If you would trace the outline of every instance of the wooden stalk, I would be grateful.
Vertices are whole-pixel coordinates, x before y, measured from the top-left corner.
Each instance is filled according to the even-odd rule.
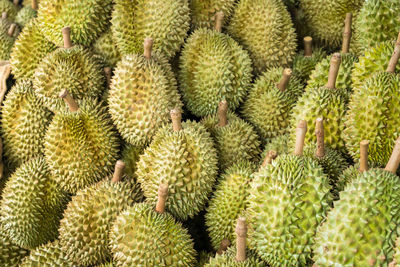
[[[11,66],[9,62],[10,61],[0,61],[0,105],[1,105],[4,99],[5,95],[7,91],[7,80],[9,77],[11,73]]]
[[[166,184],[160,184],[158,191],[158,199],[156,205],[155,211],[159,213],[164,213],[165,211],[166,201],[168,193],[168,185]]]
[[[116,183],[122,180],[122,178],[124,171],[125,167],[125,163],[121,160],[118,160],[115,165],[115,168],[113,176],[111,180],[111,182]]]
[[[7,16],[7,12],[3,12],[2,15],[2,19],[4,19],[2,20],[7,19],[8,15]]]
[[[237,238],[236,242],[237,248],[236,255],[236,259],[238,262],[242,262],[246,260],[246,242],[247,230],[246,219],[243,217],[239,217],[237,222],[236,231]]]
[[[20,5],[19,4],[19,0],[13,0],[13,4],[16,6]]]
[[[399,166],[400,162],[400,138],[398,138],[395,143],[395,147],[394,148],[391,156],[385,168],[385,170],[394,174],[396,174],[396,172]]]
[[[176,132],[182,130],[182,126],[181,121],[182,117],[181,113],[178,109],[175,109],[171,110],[170,114],[172,121],[173,130]]]
[[[307,124],[305,120],[301,120],[298,125],[296,132],[296,141],[294,155],[301,156],[303,155],[303,151],[304,147],[305,138],[307,130]]]
[[[66,48],[67,49],[72,47],[73,45],[71,39],[71,28],[67,26],[62,29],[63,40],[64,44],[64,48]]]
[[[220,32],[222,32],[222,28],[224,17],[224,13],[221,11],[220,11],[215,14],[215,23],[214,27],[215,31]]]
[[[360,166],[359,171],[361,172],[368,171],[369,167],[368,162],[368,152],[369,142],[368,140],[364,140],[360,142]]]
[[[350,48],[350,44],[352,35],[352,22],[353,14],[351,13],[347,13],[346,16],[345,21],[345,25],[343,35],[342,49],[342,53],[349,53]]]
[[[112,71],[110,67],[105,67],[104,70],[105,78],[106,76],[107,87],[110,88],[112,73]]]
[[[217,254],[221,255],[224,251],[225,252],[230,245],[230,241],[227,239],[223,239],[221,242],[220,246],[217,252]]]
[[[75,112],[79,110],[79,107],[77,103],[69,93],[68,90],[64,89],[60,94],[59,97],[63,99],[64,101],[68,106],[71,112]]]
[[[38,10],[38,4],[37,0],[32,0],[31,5],[32,9],[37,10]]]
[[[288,68],[287,68],[283,70],[283,74],[281,79],[279,83],[277,84],[277,88],[282,92],[286,90],[288,83],[289,85],[290,78],[292,74],[292,70]]]
[[[265,158],[261,166],[261,167],[265,167],[270,164],[271,164],[273,160],[277,157],[277,152],[273,150],[270,150],[265,157]]]
[[[304,56],[307,57],[311,57],[313,52],[312,47],[312,37],[308,36],[306,36],[306,38],[305,36],[303,40],[304,42]]]
[[[317,142],[316,157],[321,158],[323,158],[325,155],[324,135],[324,129],[323,118],[317,118],[316,121],[316,129],[315,131]]]
[[[153,43],[154,43],[152,38],[148,37],[144,40],[144,54],[143,54],[146,59],[150,59],[152,55],[152,53]]]
[[[328,79],[328,83],[327,83],[326,87],[332,89],[336,89],[336,82],[340,66],[341,62],[341,57],[340,53],[336,53],[331,57],[330,67]]]
[[[227,125],[228,124],[227,115],[228,108],[228,104],[226,100],[222,100],[219,104],[218,109],[218,113],[217,111],[218,117],[218,125],[219,127],[223,127]]]
[[[397,41],[395,46],[394,51],[388,65],[386,72],[391,73],[395,73],[396,67],[400,58],[400,40]],[[399,34],[399,40],[400,38],[400,32]]]
[[[13,36],[17,25],[14,23],[12,24],[11,24],[9,29],[7,33],[7,35],[11,37]]]

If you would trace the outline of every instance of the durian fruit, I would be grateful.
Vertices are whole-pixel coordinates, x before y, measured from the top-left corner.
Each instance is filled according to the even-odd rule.
[[[178,52],[186,37],[190,26],[190,12],[188,0],[138,0],[133,2],[129,0],[115,0],[114,9],[112,15],[112,24],[111,29],[113,34],[113,38],[118,48],[122,55],[133,54],[141,54],[144,52],[142,42],[146,37],[151,36],[154,41],[154,50],[165,56],[166,58],[170,59]]]
[[[63,40],[62,30],[67,24],[71,30],[71,39],[73,43],[88,47],[108,28],[114,1],[110,0],[88,0],[84,1],[50,0],[40,0],[40,7],[37,14],[39,27],[43,35],[50,41],[60,47],[64,45]]]
[[[17,245],[14,244],[7,235],[3,232],[1,224],[0,225],[0,266],[14,267],[18,267],[21,262],[29,253],[29,251],[22,248]]]
[[[249,246],[257,251],[258,255],[271,266],[309,266],[312,255],[311,248],[314,243],[314,236],[318,226],[324,219],[330,207],[331,199],[329,179],[317,161],[309,157],[302,156],[307,125],[305,121],[301,121],[297,129],[297,136],[294,155],[281,155],[270,164],[256,172],[250,186],[246,214],[249,224]]]
[[[15,18],[15,22],[22,28],[30,21],[37,16],[37,12],[38,6],[37,0],[32,0],[31,2],[31,6],[25,6],[20,10],[18,12]]]
[[[36,69],[33,82],[35,91],[39,98],[43,100],[45,106],[54,112],[56,112],[65,107],[64,103],[59,97],[60,91],[67,88],[73,97],[78,100],[88,97],[96,98],[102,92],[105,81],[104,79],[103,70],[100,60],[96,57],[88,50],[79,45],[73,46],[70,37],[70,27],[63,28],[64,43],[64,47],[60,48],[49,54],[43,59]]]
[[[246,207],[246,202],[248,195],[249,184],[252,180],[252,174],[256,169],[256,165],[248,161],[239,161],[226,170],[220,179],[219,182],[209,203],[205,217],[205,223],[211,239],[211,242],[215,250],[218,250],[222,241],[226,240],[233,244],[235,239],[234,230],[238,217],[242,214]]]
[[[32,19],[23,29],[21,33],[16,40],[10,56],[10,61],[11,65],[12,73],[16,79],[20,79],[24,78],[29,79],[33,78],[36,69],[39,64],[44,57],[49,53],[53,51],[57,48],[53,43],[49,42],[41,32],[38,26],[37,19]]]
[[[1,27],[0,28],[0,60],[8,60],[10,57],[11,51],[17,36],[16,31],[17,24],[13,23],[14,24],[11,24],[9,28]]]
[[[310,129],[306,136],[306,144],[315,143],[317,137],[313,134],[315,131],[315,120],[318,118],[323,118],[325,122],[325,144],[331,148],[341,151],[345,151],[345,145],[341,134],[344,129],[344,116],[346,112],[348,99],[347,92],[335,88],[337,75],[338,75],[341,60],[341,56],[339,53],[335,53],[331,59],[331,63],[327,85],[307,91],[302,95],[293,109],[291,127],[291,129],[295,129],[298,121],[305,119]]]
[[[229,19],[232,14],[234,10],[235,4],[235,0],[190,0],[189,4],[191,11],[191,20],[193,29],[204,28],[212,29],[215,24],[215,14],[218,12],[224,12],[224,20],[223,25],[228,25]]]
[[[43,142],[47,127],[51,123],[52,117],[52,113],[44,107],[42,101],[35,95],[31,80],[20,79],[11,89],[5,100],[2,108],[1,125],[1,130],[4,148],[4,154],[7,159],[8,165],[17,167],[21,164],[31,159],[39,156],[43,156],[44,148]]]
[[[340,194],[340,200],[336,201],[334,207],[328,214],[326,220],[319,228],[315,238],[316,242],[313,248],[315,265],[320,266],[387,266],[392,260],[394,252],[395,241],[398,234],[400,222],[400,190],[399,177],[395,175],[400,161],[400,139],[398,139],[392,155],[385,169],[370,169],[359,174],[356,179],[350,182]]]
[[[17,15],[18,11],[18,6],[11,1],[7,0],[0,0],[0,13],[6,12],[8,16],[9,19],[14,20],[16,15]]]
[[[96,54],[101,56],[105,62],[107,66],[114,68],[116,66],[117,62],[121,60],[121,56],[118,49],[115,44],[112,38],[112,34],[111,29],[109,29],[100,36],[93,45],[93,52]]]
[[[249,124],[235,115],[234,113],[228,112],[228,102],[224,100],[220,102],[217,115],[211,115],[204,118],[201,122],[211,134],[214,140],[218,155],[220,170],[224,170],[241,160],[246,160],[256,162],[261,152],[260,149],[260,140],[252,125]]]
[[[58,234],[59,221],[68,200],[68,196],[60,190],[55,180],[53,179],[46,162],[43,158],[39,157],[21,165],[12,175],[7,182],[3,194],[3,198],[0,203],[0,220],[4,233],[9,237],[11,242],[25,249],[32,249],[49,241],[54,239]]]
[[[85,187],[98,181],[111,172],[118,155],[118,138],[113,128],[105,107],[98,105],[96,100],[90,99],[84,99],[78,105],[65,89],[60,95],[69,106],[69,110],[63,110],[56,114],[48,128],[45,138],[45,156],[54,179],[62,189],[69,193],[73,194]]]
[[[236,229],[235,227],[236,239],[236,246],[229,248],[225,253],[221,254],[217,253],[215,257],[210,259],[209,263],[204,266],[206,267],[222,267],[226,266],[233,267],[266,267],[267,265],[259,259],[255,253],[246,249],[247,228],[246,221],[245,217],[240,217],[235,221]]]
[[[118,267],[123,266],[193,266],[196,262],[196,252],[193,247],[193,242],[187,230],[168,213],[165,212],[165,206],[168,193],[168,185],[164,184],[160,184],[158,191],[158,200],[155,209],[153,205],[148,203],[141,203],[135,204],[124,211],[118,216],[113,225],[110,235],[110,246],[113,256],[114,265]],[[172,197],[170,192],[169,197]]]
[[[226,34],[221,33],[224,14],[219,11],[216,15],[215,30],[202,28],[195,31],[188,39],[182,51],[180,59],[180,70],[179,77],[180,87],[185,106],[190,112],[196,116],[201,117],[216,113],[219,102],[224,99],[228,102],[230,110],[235,110],[244,99],[250,86],[252,75],[252,71],[251,60],[248,54],[239,44]]]
[[[137,164],[140,158],[144,151],[144,147],[140,147],[131,145],[126,143],[121,152],[121,157],[122,161],[126,163],[125,169],[125,173],[130,177],[136,177]]]
[[[167,210],[178,219],[185,220],[192,217],[202,210],[206,203],[215,181],[217,172],[217,153],[210,135],[205,128],[199,123],[188,121],[181,123],[181,114],[178,109],[171,110],[172,125],[166,125],[159,130],[153,141],[140,158],[137,167],[138,182],[139,182],[146,198],[151,202],[156,202],[157,197],[156,192],[160,183],[167,183],[169,186],[170,196],[167,201]]]
[[[291,69],[273,68],[266,72],[257,79],[246,100],[243,105],[241,113],[245,119],[254,125],[260,136],[263,143],[267,143],[273,138],[286,133],[290,122],[290,117],[291,111],[298,98],[300,97],[304,90],[302,82],[292,75]]]
[[[294,149],[291,140],[292,142],[290,134],[284,134],[271,139],[271,141],[265,145],[264,149],[261,155],[261,158],[264,159],[268,152],[272,150],[276,152],[279,155],[292,153],[290,152]]]
[[[400,125],[400,77],[395,72],[396,66],[400,57],[400,43],[396,45],[395,51],[388,65],[386,72],[379,72],[365,82],[352,96],[349,105],[349,109],[344,119],[346,128],[343,132],[343,138],[346,142],[346,146],[353,159],[358,159],[358,145],[361,140],[369,140],[371,143],[369,149],[369,156],[370,160],[382,166],[387,162],[390,156],[390,149],[393,145],[396,138],[400,136],[398,125]]]
[[[175,77],[167,60],[159,54],[152,52],[153,40],[147,37],[144,43],[145,48],[143,55],[133,54],[125,56],[117,65],[112,79],[108,97],[109,111],[116,127],[123,138],[129,143],[136,146],[143,146],[148,144],[161,126],[169,121],[169,111],[174,108],[181,108],[182,106],[177,88]]]
[[[112,179],[107,178],[101,181],[96,184],[78,191],[69,203],[64,213],[64,217],[60,223],[60,244],[63,251],[67,254],[69,259],[85,266],[93,265],[102,263],[111,258],[111,252],[108,247],[110,229],[113,222],[119,214],[119,213],[133,204],[142,200],[142,194],[138,185],[127,176],[123,176],[125,164],[123,161],[117,161]]]

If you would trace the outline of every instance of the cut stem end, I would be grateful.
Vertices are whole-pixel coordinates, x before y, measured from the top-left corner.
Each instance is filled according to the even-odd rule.
[[[297,129],[296,130],[296,141],[294,155],[298,156],[302,156],[303,154],[304,145],[306,133],[307,131],[307,123],[305,120],[301,120],[298,125]]]
[[[246,260],[246,244],[247,230],[246,219],[243,217],[239,217],[237,222],[236,231],[237,238],[236,242],[237,248],[236,259],[238,262],[242,262]]]
[[[334,89],[336,88],[336,82],[340,66],[341,62],[341,55],[340,53],[336,53],[332,56],[330,64],[329,76],[328,77],[328,82],[326,86],[327,88]]]
[[[152,51],[153,45],[154,43],[152,38],[148,37],[144,40],[144,54],[143,54],[146,59],[150,59],[152,55]]]
[[[69,93],[68,90],[64,90],[60,93],[59,97],[63,99],[66,104],[67,104],[71,112],[75,112],[79,110],[79,106]]]
[[[73,45],[71,39],[71,28],[69,27],[64,27],[62,30],[63,40],[64,44],[64,48],[68,48],[67,49],[72,47]]]
[[[369,142],[368,140],[364,140],[360,142],[360,167],[359,171],[361,172],[368,171],[369,167],[368,162],[368,154]]]
[[[218,109],[218,125],[219,127],[223,127],[227,125],[228,123],[227,114],[228,108],[228,104],[226,100],[222,100],[219,104]]]
[[[323,119],[321,118],[317,118],[316,121],[316,129],[315,131],[317,142],[316,157],[321,158],[325,157],[325,153],[324,136],[324,128]]]
[[[168,185],[166,184],[160,184],[158,191],[158,198],[156,206],[155,211],[159,213],[164,213],[165,211],[166,201],[168,193]]]
[[[346,16],[345,21],[345,25],[343,35],[342,49],[342,53],[349,53],[350,48],[350,44],[352,35],[352,22],[353,14],[351,13],[347,13]]]
[[[217,252],[217,254],[221,255],[221,254],[225,252],[230,245],[231,244],[229,240],[227,239],[223,239],[221,242],[220,246]]]
[[[215,14],[215,23],[214,27],[215,31],[220,32],[222,32],[222,28],[224,17],[224,13],[221,11],[220,11]]]
[[[277,84],[277,88],[281,91],[285,91],[288,85],[292,74],[292,70],[288,68],[287,68],[283,70],[283,74],[281,79],[279,83]]]
[[[306,36],[306,38],[305,36],[303,40],[304,42],[304,56],[307,57],[311,57],[313,52],[312,47],[312,37],[308,36]]]
[[[115,165],[115,168],[113,176],[111,180],[114,183],[116,183],[122,180],[122,178],[124,171],[125,167],[125,163],[121,160],[118,160]]]
[[[398,168],[400,163],[400,138],[398,138],[395,143],[395,147],[394,148],[391,156],[385,168],[385,170],[394,174],[396,174]]]

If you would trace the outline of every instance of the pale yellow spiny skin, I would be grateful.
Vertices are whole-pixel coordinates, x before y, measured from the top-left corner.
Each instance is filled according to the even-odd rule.
[[[227,251],[220,255],[216,254],[215,257],[211,257],[208,263],[203,266],[206,267],[264,267],[268,266],[266,263],[259,259],[257,255],[254,251],[248,250],[246,252],[246,260],[242,262],[238,262],[236,259],[236,248],[237,247],[233,246],[227,249]]]
[[[101,56],[107,65],[113,68],[114,67],[116,66],[117,62],[121,60],[121,56],[119,52],[118,48],[112,38],[112,34],[111,29],[109,29],[100,36],[93,45],[93,52]]]
[[[191,15],[192,27],[194,29],[203,28],[207,28],[212,29],[215,24],[215,14],[218,12],[224,12],[224,20],[223,25],[228,25],[229,19],[233,12],[235,4],[235,0],[190,0],[189,3],[191,11]]]
[[[0,266],[18,267],[21,262],[29,253],[29,251],[24,249],[13,243],[12,242],[8,236],[4,233],[0,224]]]

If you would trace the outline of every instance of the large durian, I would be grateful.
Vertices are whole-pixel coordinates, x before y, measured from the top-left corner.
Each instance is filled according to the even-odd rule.
[[[228,29],[229,34],[247,49],[250,53],[251,58],[253,62],[256,73],[261,73],[272,67],[286,67],[290,65],[296,52],[296,35],[290,15],[285,6],[281,0],[242,0],[237,4]]]
[[[121,56],[118,49],[115,44],[114,40],[112,38],[112,34],[111,29],[109,29],[100,36],[93,45],[93,52],[101,56],[105,62],[109,67],[115,67],[117,63],[117,62],[121,60]]]
[[[98,104],[94,99],[85,99],[79,102],[79,106],[65,89],[60,95],[67,103],[70,110],[62,110],[54,116],[53,120],[49,126],[45,138],[45,156],[54,179],[62,189],[70,193],[75,193],[79,190],[102,179],[111,172],[118,155],[118,138],[113,128],[105,107]]]
[[[24,249],[19,246],[14,244],[7,235],[3,232],[1,224],[0,225],[0,266],[14,267],[18,267],[21,262],[29,253],[29,251]]]
[[[1,21],[0,24],[4,24],[0,26],[0,60],[9,60],[12,48],[17,37],[20,31],[15,29],[19,26],[16,25],[18,24],[13,23],[8,27],[7,27],[9,24],[5,22]]]
[[[192,28],[196,29],[201,28],[207,28],[212,29],[215,24],[215,14],[218,12],[224,12],[224,25],[226,25],[230,17],[233,12],[235,5],[235,0],[190,0],[189,5],[191,10],[191,14]]]
[[[15,18],[15,22],[21,27],[23,27],[30,21],[37,16],[37,11],[38,7],[37,0],[32,0],[31,2],[31,6],[25,6],[20,10],[18,12]]]
[[[210,135],[204,126],[199,123],[188,121],[181,123],[181,113],[176,109],[171,111],[172,125],[166,125],[160,129],[152,142],[140,158],[137,169],[138,182],[140,183],[145,196],[150,201],[155,202],[157,198],[157,189],[160,183],[167,183],[169,186],[170,195],[167,201],[167,210],[177,218],[184,220],[192,217],[202,210],[205,205],[214,184],[217,172],[217,153]]]

